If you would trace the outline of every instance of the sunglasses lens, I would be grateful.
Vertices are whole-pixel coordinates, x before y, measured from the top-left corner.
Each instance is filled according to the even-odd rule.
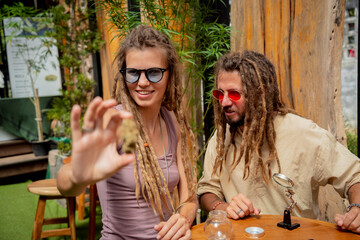
[[[229,93],[228,94],[229,98],[235,101],[240,99],[241,96],[239,92],[237,91],[231,90],[227,92]]]
[[[140,72],[135,69],[126,69],[125,74],[125,76],[124,76],[127,82],[132,83],[136,82],[139,78],[140,74]]]
[[[151,68],[147,70],[146,69],[146,74],[149,81],[154,82],[158,82],[162,79],[163,73],[161,70],[162,69],[156,68]]]
[[[213,93],[212,91],[214,98],[215,98],[219,100],[222,100],[224,97],[224,93],[219,90],[213,90]]]
[[[228,93],[228,98],[232,99],[230,100],[236,101],[240,99],[241,98],[241,94],[238,91],[234,90],[229,90]],[[214,98],[215,98],[219,100],[223,100],[224,98],[224,92],[220,90],[213,90],[212,95],[213,93]]]

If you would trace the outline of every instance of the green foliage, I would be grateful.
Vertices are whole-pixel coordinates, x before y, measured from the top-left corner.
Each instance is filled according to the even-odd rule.
[[[34,17],[41,12],[31,7],[23,6],[25,5],[21,2],[17,2],[19,3],[15,3],[11,6],[5,5],[0,9],[0,16],[2,21],[5,18],[17,16],[18,17]]]
[[[358,139],[357,135],[354,131],[348,130],[346,130],[347,144],[348,149],[354,154],[356,155],[358,154],[357,139]]]
[[[59,141],[57,145],[57,149],[59,149],[59,151],[60,151],[62,155],[69,155],[71,153],[72,145],[71,141]]]
[[[95,12],[90,8],[82,9],[77,7],[76,0],[68,0],[66,9],[63,5],[56,6],[46,11],[41,12],[25,6],[21,3],[16,3],[12,6],[5,6],[0,10],[2,19],[8,17],[19,16],[23,18],[24,25],[14,21],[10,23],[10,27],[33,34],[28,35],[27,38],[33,38],[37,37],[36,32],[40,29],[47,29],[44,35],[48,38],[43,38],[42,44],[46,48],[37,49],[33,49],[24,44],[18,46],[22,54],[26,54],[26,63],[28,67],[32,83],[36,80],[31,76],[35,77],[38,72],[46,66],[52,63],[47,62],[47,56],[51,54],[50,47],[55,46],[59,49],[59,63],[63,70],[65,80],[61,92],[63,96],[54,98],[51,109],[47,109],[47,117],[51,120],[56,120],[56,125],[54,131],[55,138],[60,139],[58,147],[62,154],[70,154],[71,146],[70,112],[73,105],[77,104],[81,106],[83,116],[87,105],[92,96],[92,94],[95,83],[91,78],[85,75],[84,66],[84,60],[99,50],[104,43],[96,27],[92,26],[89,20]],[[30,21],[37,21],[37,25],[25,24],[29,20],[24,17],[32,17]],[[28,56],[31,51],[35,52],[36,56]],[[12,37],[8,39],[11,41]]]
[[[95,27],[90,24],[89,20],[94,12],[92,8],[81,9],[77,7],[74,0],[70,1],[66,1],[70,10],[66,10],[65,6],[59,5],[52,8],[46,13],[52,20],[54,27],[54,31],[47,31],[47,36],[54,38],[60,53],[59,58],[60,65],[64,70],[64,74],[65,78],[64,87],[62,91],[62,97],[55,98],[52,104],[52,108],[48,110],[47,116],[51,120],[56,120],[58,123],[54,130],[55,137],[65,137],[71,140],[70,117],[70,113],[73,105],[78,104],[82,110],[81,119],[92,96],[95,82],[85,75],[83,68],[84,60],[99,50],[103,43],[100,34]],[[70,154],[71,148],[71,141],[60,141],[57,148],[64,154]]]

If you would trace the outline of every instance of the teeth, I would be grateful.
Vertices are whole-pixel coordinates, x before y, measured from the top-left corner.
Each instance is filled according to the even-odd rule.
[[[145,91],[138,91],[138,93],[143,94],[149,94],[151,92]]]

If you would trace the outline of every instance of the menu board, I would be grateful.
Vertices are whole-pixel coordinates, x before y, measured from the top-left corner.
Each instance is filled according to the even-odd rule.
[[[41,21],[28,18],[13,17],[4,19],[4,30],[6,41],[6,49],[8,62],[10,83],[12,98],[16,98],[33,97],[33,90],[38,88],[39,96],[54,96],[61,95],[61,78],[58,57],[58,50],[56,46],[46,47],[44,43],[46,40],[51,40],[43,35],[47,29],[38,25]],[[34,28],[26,27],[31,25],[37,27],[37,31],[33,31]],[[15,22],[19,27],[11,27]],[[32,86],[32,79],[34,84]]]

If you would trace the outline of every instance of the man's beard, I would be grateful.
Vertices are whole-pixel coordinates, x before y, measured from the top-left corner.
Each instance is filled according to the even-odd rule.
[[[244,120],[245,116],[242,116],[239,120],[235,121],[232,121],[230,120],[226,117],[225,117],[228,124],[232,127],[240,127],[244,125]]]

